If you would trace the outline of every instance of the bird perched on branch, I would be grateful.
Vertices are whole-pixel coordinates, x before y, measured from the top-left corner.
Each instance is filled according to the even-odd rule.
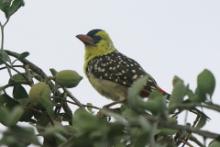
[[[85,73],[93,87],[101,94],[106,97],[116,101],[126,100],[129,87],[131,87],[134,82],[140,78],[144,76],[148,76],[148,81],[147,79],[146,84],[140,92],[140,96],[144,97],[148,97],[152,91],[157,91],[164,95],[170,95],[159,87],[154,79],[141,67],[139,63],[132,59],[119,52],[115,47],[111,39],[107,33],[103,30],[99,29],[90,30],[86,35],[82,34],[75,36],[84,43],[85,47],[85,51],[84,68]]]

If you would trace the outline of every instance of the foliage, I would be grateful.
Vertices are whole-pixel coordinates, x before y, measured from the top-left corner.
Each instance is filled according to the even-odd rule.
[[[0,55],[0,73],[5,69],[8,73],[8,82],[0,86],[0,123],[7,128],[2,134],[0,141],[0,145],[24,147],[32,144],[40,146],[53,147],[55,146],[64,147],[143,147],[147,146],[154,147],[161,147],[192,146],[192,144],[203,147],[207,145],[197,137],[200,136],[205,139],[213,139],[209,147],[219,146],[219,134],[202,129],[210,118],[202,110],[209,109],[220,112],[220,106],[216,104],[212,103],[211,99],[216,85],[215,78],[211,71],[207,69],[203,70],[198,76],[197,81],[197,87],[194,91],[178,77],[176,75],[173,80],[173,88],[170,98],[166,97],[158,93],[154,92],[149,96],[148,100],[143,99],[138,95],[148,77],[143,77],[134,83],[128,92],[128,98],[126,102],[122,102],[118,107],[111,107],[121,102],[114,102],[101,108],[88,104],[83,104],[76,98],[72,94],[68,89],[77,86],[82,78],[76,71],[69,70],[65,70],[57,72],[55,69],[50,69],[52,75],[46,75],[44,71],[27,59],[29,52],[18,53],[4,49],[4,29],[10,18],[25,3],[21,0],[0,0],[0,10],[4,12],[6,19],[4,23],[0,22],[2,37]],[[187,121],[187,115],[183,126],[177,119],[183,112],[195,116],[193,122]],[[69,106],[73,105],[78,108],[74,111]],[[43,138],[43,142],[39,141],[39,136]],[[25,123],[30,125],[21,125]]]

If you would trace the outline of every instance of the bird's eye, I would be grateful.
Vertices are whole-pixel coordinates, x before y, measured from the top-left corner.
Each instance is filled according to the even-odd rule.
[[[101,39],[101,37],[99,36],[93,36],[93,39],[95,44],[99,42]]]

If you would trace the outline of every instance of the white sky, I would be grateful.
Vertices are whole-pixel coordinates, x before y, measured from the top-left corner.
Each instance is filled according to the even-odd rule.
[[[216,76],[217,81],[220,81],[219,77],[220,73],[219,63],[220,53],[220,0],[186,0],[182,1],[178,0],[99,0],[64,0],[60,1],[50,0],[38,0],[26,1],[26,5],[13,16],[6,28],[6,35],[5,48],[19,52],[28,51],[32,54],[27,58],[49,73],[49,68],[53,67],[58,70],[67,69],[73,69],[79,72],[84,78],[78,87],[72,90],[73,94],[84,103],[92,103],[95,105],[101,106],[108,101],[97,93],[88,82],[83,72],[83,63],[84,47],[82,43],[73,36],[82,33],[87,33],[90,29],[99,28],[106,30],[111,36],[115,45],[120,51],[139,62],[144,68],[149,73],[156,79],[160,86],[170,92],[172,88],[172,79],[174,75],[178,75],[194,88],[196,83],[196,78],[199,72],[206,68],[210,69]],[[206,127],[212,130],[220,132],[220,128],[215,126],[217,122],[220,123],[220,119],[219,114],[211,112],[209,114],[212,119]],[[214,97],[214,101],[220,103],[220,86],[217,85]]]

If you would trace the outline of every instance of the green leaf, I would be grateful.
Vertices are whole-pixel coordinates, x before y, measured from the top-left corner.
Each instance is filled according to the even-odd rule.
[[[21,60],[27,57],[27,55],[28,57],[30,53],[28,52],[24,52],[20,54],[18,58],[19,59]]]
[[[0,0],[0,9],[5,13],[6,12],[8,7],[9,7],[12,0]]]
[[[202,101],[201,98],[202,97],[200,97],[196,94],[190,89],[188,89],[187,93],[188,99],[189,97],[189,102],[200,102],[205,100],[205,97]]]
[[[175,109],[176,105],[181,104],[183,101],[184,97],[187,93],[188,88],[185,86],[183,80],[176,76],[173,79],[173,85],[174,87],[172,93],[170,97],[170,101],[169,106],[170,111],[174,111],[172,110]]]
[[[153,132],[152,127],[148,121],[146,121],[146,119],[142,117],[139,117],[137,120],[137,124],[141,125],[139,126],[141,127],[133,127],[130,129],[131,135],[132,138],[131,138],[133,146],[138,147],[146,146],[149,142],[151,132],[152,134]]]
[[[0,53],[0,64],[8,62],[11,62],[9,55],[7,54],[8,53],[3,50],[1,50]]]
[[[169,117],[171,118],[167,118],[169,119],[167,120],[169,124],[175,124],[176,126],[177,122],[178,124],[177,117]]]
[[[23,109],[19,106],[15,106],[14,108],[10,110],[5,107],[0,107],[0,122],[7,126],[14,126],[19,120],[23,113]]]
[[[84,131],[86,132],[97,128],[96,123],[97,125],[98,121],[97,118],[86,111],[87,110],[81,109],[79,107],[79,109],[75,111],[73,119],[73,123],[76,129],[82,130],[84,133]]]
[[[134,98],[140,95],[140,92],[146,84],[147,80],[148,80],[149,76],[145,75],[147,76],[142,76],[144,77],[140,78],[134,82],[131,86],[128,91],[128,101],[130,98],[131,102],[132,102]]]
[[[76,110],[73,117],[73,128],[74,128],[76,132],[74,132],[80,136],[85,134],[90,133],[91,137],[94,138],[99,136],[100,137],[105,134],[108,130],[108,129],[104,121],[100,119],[99,119],[95,116],[85,110],[85,109],[80,108]]]
[[[209,94],[210,97],[212,97],[215,87],[216,84],[215,79],[215,78],[212,72],[207,69],[205,69],[198,75],[197,80],[197,84],[198,92],[205,95],[208,94]]]
[[[196,125],[196,128],[200,129],[200,128],[204,127],[208,119],[206,115],[200,115],[198,114],[197,116],[199,120],[198,121]]]
[[[91,113],[93,113],[93,107],[92,109],[93,104],[91,103],[87,103],[86,105],[86,109]]]
[[[182,80],[176,76],[175,76],[173,80],[174,81],[175,81],[174,87],[172,93],[170,100],[171,103],[175,103],[177,104],[182,103],[183,99],[187,92],[187,88],[184,84],[183,80]]]
[[[143,76],[145,77],[140,78],[132,84],[132,85],[128,90],[128,103],[131,108],[139,112],[143,112],[145,108],[143,107],[145,107],[145,103],[143,101],[140,96],[140,92],[146,84],[147,81],[149,77],[147,76]]]
[[[61,132],[65,133],[65,128],[63,126],[59,125],[54,125],[56,126],[52,126],[45,128],[44,134],[47,135],[51,135],[55,133],[63,133]]]
[[[165,136],[169,135],[173,135],[178,131],[174,129],[165,128],[161,128],[160,130],[159,128],[159,132],[158,135],[165,135]]]
[[[29,92],[30,101],[32,105],[38,105],[38,104],[45,108],[49,115],[52,117],[53,113],[53,102],[51,100],[51,90],[48,84],[44,82],[40,82],[35,84],[31,87],[31,88]]]
[[[220,141],[214,140],[210,142],[208,146],[209,147],[220,147]]]
[[[8,117],[7,123],[11,126],[16,125],[16,124],[19,120],[23,114],[24,112],[23,108],[19,106],[16,107],[11,111],[9,116]]]
[[[128,123],[126,119],[121,115],[113,112],[110,112],[103,110],[102,109],[103,113],[105,113],[113,117],[117,122],[126,126],[128,125]]]
[[[27,146],[31,144],[40,145],[40,143],[38,141],[37,136],[36,136],[34,131],[33,128],[29,128],[27,127],[25,128],[17,126],[15,126],[7,129],[3,134],[3,136],[0,143],[1,145],[5,145],[11,147],[11,146],[22,147]]]
[[[204,102],[207,98],[206,94],[203,92],[197,87],[195,91],[195,96],[192,98],[190,99],[194,102]]]
[[[22,0],[1,0],[0,3],[1,4],[3,5],[0,7],[0,8],[5,14],[6,18],[9,19],[11,15],[12,16],[20,7],[24,6],[24,1]]]
[[[165,100],[166,100],[164,96],[158,92],[152,92],[150,96],[149,95],[149,100],[144,104],[146,109],[150,111],[154,114],[156,115],[157,114],[163,114],[161,113],[165,114],[167,109],[166,108],[166,104]]]
[[[0,122],[5,125],[7,126],[7,123],[9,122],[7,122],[9,114],[8,110],[6,110],[8,109],[4,107],[0,107]]]
[[[1,94],[3,95],[0,95],[0,104],[3,106],[7,107],[9,110],[12,109],[19,104],[18,101],[17,101],[9,96],[10,95],[5,94]]]
[[[16,74],[12,76],[9,80],[9,84],[29,84],[28,80],[27,82],[27,77],[25,76],[28,76],[24,73],[19,74],[21,73],[17,74]]]
[[[125,128],[124,130],[125,126],[121,124],[120,124],[117,122],[114,122],[112,123],[109,124],[110,129],[109,127],[108,137],[113,138],[117,138],[124,134],[124,132]]]
[[[57,72],[55,76],[55,82],[64,87],[69,88],[76,87],[82,79],[82,75],[81,77],[76,71],[72,70],[64,70]]]
[[[129,108],[125,108],[122,112],[121,115],[126,118],[129,122],[136,122],[137,118],[139,115],[138,113]]]
[[[15,99],[19,99],[28,98],[28,95],[24,87],[21,85],[16,84],[15,86],[14,84],[13,92],[13,96]]]
[[[53,117],[54,113],[53,108],[54,105],[50,98],[46,99],[48,98],[43,98],[43,100],[42,98],[40,102],[41,106],[42,106],[46,109],[47,113],[51,116],[49,117]]]
[[[51,68],[49,69],[52,75],[55,76],[57,73],[57,71],[53,68]]]

